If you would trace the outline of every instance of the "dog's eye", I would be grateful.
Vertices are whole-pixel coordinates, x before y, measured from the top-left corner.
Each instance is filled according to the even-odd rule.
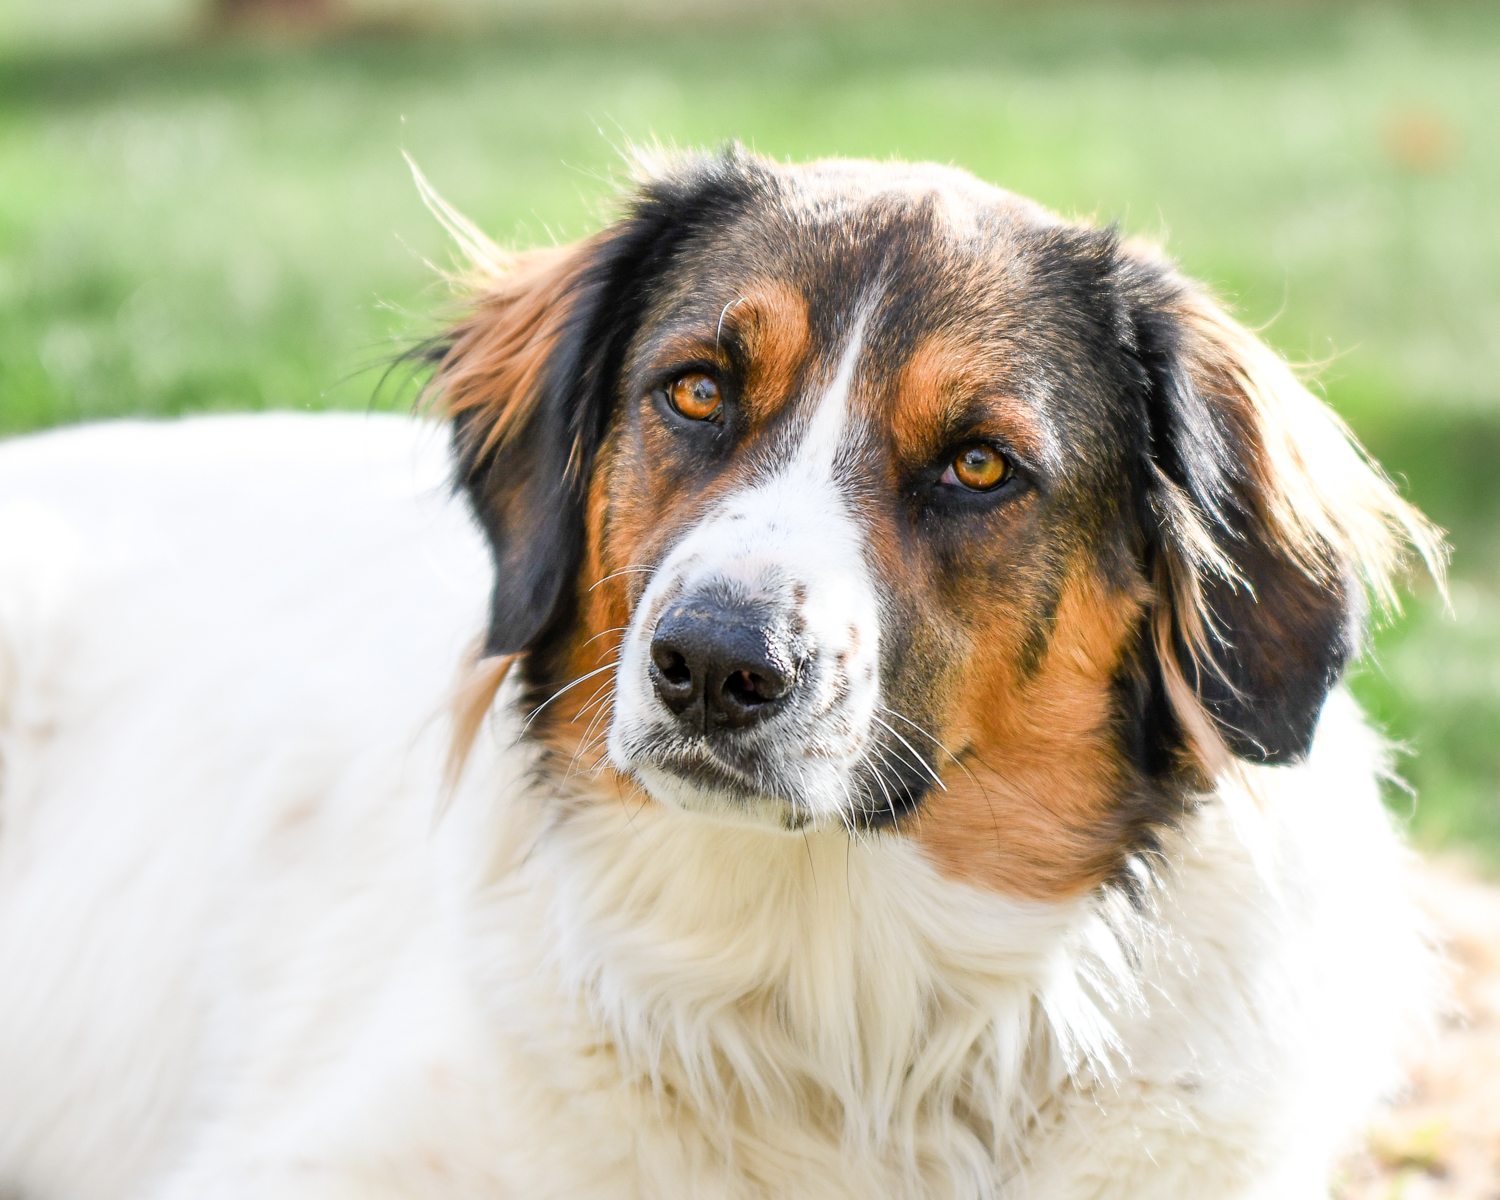
[[[964,448],[949,465],[941,478],[942,483],[960,486],[973,491],[990,491],[1004,483],[1010,474],[1009,464],[1003,455],[993,447],[986,444],[976,444]]]
[[[677,378],[667,387],[667,397],[672,407],[683,416],[696,421],[711,420],[721,407],[721,395],[717,383],[710,376],[700,373],[690,373]]]

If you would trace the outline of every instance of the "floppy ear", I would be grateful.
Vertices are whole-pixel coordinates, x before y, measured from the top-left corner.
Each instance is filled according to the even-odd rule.
[[[1130,301],[1132,337],[1147,400],[1143,511],[1155,588],[1154,649],[1172,707],[1203,767],[1222,765],[1228,754],[1257,763],[1284,764],[1307,755],[1325,698],[1361,646],[1369,591],[1382,606],[1395,603],[1392,578],[1408,547],[1414,547],[1435,573],[1441,570],[1442,546],[1436,531],[1404,501],[1357,447],[1342,422],[1304,388],[1282,360],[1145,248],[1131,247],[1122,260]]]
[[[608,239],[601,235],[570,246],[496,258],[499,268],[467,317],[449,333],[432,387],[451,420],[457,486],[465,490],[492,549],[495,571],[489,623],[483,649],[487,656],[514,654],[531,644],[552,618],[581,550],[583,490],[611,404],[606,375],[613,346],[609,328],[597,330],[590,310],[599,305],[608,263]]]
[[[466,491],[492,548],[495,576],[484,656],[512,655],[535,646],[556,623],[566,619],[583,550],[585,505],[590,472],[613,411],[621,364],[650,293],[650,284],[706,213],[732,203],[748,182],[736,151],[659,165],[654,178],[642,182],[621,220],[592,237],[568,246],[507,255],[418,181],[426,199],[473,263],[471,310],[430,353],[439,365],[427,393],[452,421],[457,484]]]

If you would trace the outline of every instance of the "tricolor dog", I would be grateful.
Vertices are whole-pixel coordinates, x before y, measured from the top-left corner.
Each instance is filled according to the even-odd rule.
[[[1422,1018],[1433,976],[1377,789],[1383,754],[1339,684],[1407,554],[1438,563],[1441,544],[1286,366],[1152,249],[1069,222],[953,169],[845,162],[784,166],[737,151],[645,163],[615,222],[577,244],[508,256],[434,199],[473,261],[471,305],[431,349],[430,418],[255,416],[56,432],[0,446],[0,1191],[23,1200],[394,1200],[398,1198],[986,1197],[1010,1200],[1321,1200],[1336,1155],[1395,1077],[1395,1049]]]

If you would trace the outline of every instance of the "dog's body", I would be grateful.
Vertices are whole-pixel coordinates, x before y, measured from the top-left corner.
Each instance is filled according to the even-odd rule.
[[[1139,311],[1129,354],[1156,380],[1109,384],[1105,348],[1070,378],[1045,351],[1057,333],[989,316],[1007,351],[955,352],[964,317],[922,315],[938,284],[903,290],[913,247],[890,242],[912,213],[972,246],[997,228],[955,175],[808,176],[735,158],[667,177],[605,241],[513,271],[442,350],[437,388],[455,419],[460,470],[489,546],[445,487],[446,454],[438,427],[388,418],[232,418],[50,435],[0,448],[0,1188],[57,1198],[879,1196],[1312,1200],[1325,1194],[1332,1156],[1393,1076],[1393,1047],[1421,1012],[1431,976],[1377,792],[1380,749],[1333,682],[1351,650],[1360,573],[1381,587],[1381,539],[1424,531],[1351,455],[1314,434],[1271,446],[1265,397],[1208,432],[1253,441],[1269,475],[1185,451],[1171,413],[1267,366],[1199,367],[1183,326],[1164,341]],[[1104,423],[1091,394],[1147,396],[1155,475],[1122,468],[1136,505],[1086,500],[1102,459],[1075,431]],[[883,254],[872,272],[827,241],[778,278],[775,241],[700,244],[775,206]],[[1019,363],[994,411],[938,436],[886,396],[980,394],[974,363]],[[1104,253],[1004,198],[1021,295],[1037,256]],[[1323,449],[1353,515],[1289,472],[1312,446]],[[468,644],[488,618],[487,658],[459,689],[456,760],[448,706]],[[1234,562],[1239,586],[1214,594],[1207,538]],[[1067,414],[1023,381],[1071,379]],[[1202,519],[1195,557],[1170,549],[1192,512]],[[1087,322],[1090,288],[1046,321]],[[1215,595],[1197,630],[1180,606]]]

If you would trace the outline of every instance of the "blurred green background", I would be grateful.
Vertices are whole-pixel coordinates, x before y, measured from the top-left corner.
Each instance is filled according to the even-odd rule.
[[[399,152],[407,150],[446,197],[499,239],[523,244],[570,239],[596,226],[629,142],[710,145],[733,136],[772,156],[895,156],[949,161],[1061,210],[1157,238],[1290,358],[1318,365],[1318,386],[1420,505],[1452,535],[1452,612],[1427,580],[1378,638],[1378,664],[1361,667],[1354,687],[1391,736],[1412,752],[1398,766],[1418,796],[1390,789],[1422,845],[1455,849],[1500,872],[1500,44],[1497,5],[1160,4],[874,7],[813,0],[791,7],[664,0],[455,0],[439,7],[370,0],[283,21],[224,22],[194,0],[14,0],[0,8],[0,434],[101,417],[228,409],[366,407],[391,356],[427,332],[447,297],[432,268],[452,261],[441,231],[422,208]],[[412,393],[389,387],[373,403],[403,407]]]

